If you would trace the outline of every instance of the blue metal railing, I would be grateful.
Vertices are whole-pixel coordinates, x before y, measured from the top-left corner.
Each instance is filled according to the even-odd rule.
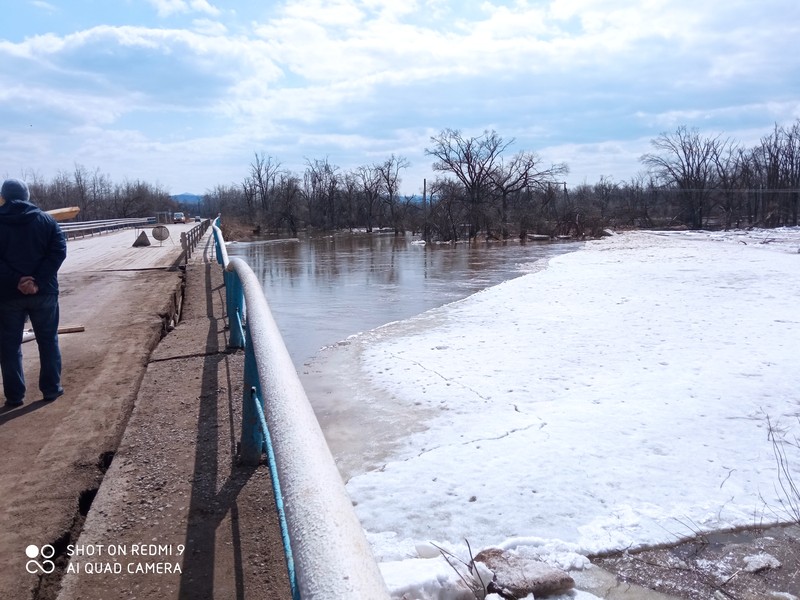
[[[245,353],[243,409],[240,460],[248,464],[258,464],[263,454],[267,455],[283,534],[293,598],[297,600],[348,600],[353,599],[388,600],[389,594],[324,437],[264,296],[262,285],[245,261],[238,258],[228,258],[218,218],[213,226],[217,260],[223,267],[231,347],[244,348]]]

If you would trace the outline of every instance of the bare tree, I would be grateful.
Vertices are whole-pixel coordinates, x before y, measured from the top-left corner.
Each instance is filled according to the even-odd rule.
[[[389,215],[392,226],[396,235],[403,231],[402,214],[399,195],[400,175],[401,170],[408,167],[410,163],[405,157],[392,155],[382,163],[373,166],[379,177],[383,196],[383,201],[386,205],[389,211]]]
[[[276,176],[280,168],[280,162],[270,156],[266,156],[263,154],[255,154],[254,160],[250,166],[250,183],[248,186],[251,196],[258,208],[260,215],[259,221],[269,222],[271,209],[270,203],[272,191],[274,190]]]
[[[279,174],[279,179],[276,188],[276,214],[275,225],[279,227],[285,225],[289,230],[293,236],[297,236],[300,220],[300,214],[301,194],[299,178],[295,175],[287,171],[284,171]]]
[[[743,194],[741,188],[741,173],[740,162],[742,158],[741,150],[736,144],[732,143],[727,145],[714,157],[717,179],[719,187],[719,195],[716,203],[724,213],[724,227],[727,231],[732,227],[735,219],[737,227],[742,216],[743,203]]]
[[[751,165],[756,174],[760,191],[758,202],[760,206],[760,217],[755,220],[769,226],[782,225],[797,225],[800,205],[800,119],[788,128],[776,124],[772,133],[762,138],[760,145],[754,148],[751,157]]]
[[[204,194],[201,203],[201,209],[204,214],[211,216],[221,214],[227,217],[249,217],[251,213],[248,208],[243,187],[232,185],[217,185],[211,190]]]
[[[652,179],[645,172],[640,172],[628,182],[622,185],[620,191],[620,204],[617,215],[621,224],[632,226],[653,227],[653,212],[656,201],[657,189]]]
[[[59,171],[51,181],[44,186],[38,203],[43,209],[47,210],[69,206],[72,193],[73,185],[71,176],[67,172]]]
[[[362,166],[358,168],[358,174],[360,182],[363,202],[363,208],[367,233],[371,233],[373,229],[378,203],[380,198],[381,184],[381,176],[376,166]]]
[[[257,185],[252,177],[246,177],[241,184],[241,189],[247,212],[250,219],[258,221],[259,219],[257,214],[258,210],[257,197]]]
[[[113,185],[109,177],[101,172],[97,167],[90,177],[88,186],[87,195],[86,207],[81,207],[81,212],[79,218],[83,220],[92,220],[105,217],[112,216],[107,214],[105,207],[107,200],[111,195],[113,189]]]
[[[74,191],[73,197],[75,203],[81,210],[84,214],[87,212],[88,204],[88,197],[89,175],[86,168],[76,163],[74,167],[73,175]]]
[[[327,157],[323,159],[307,159],[303,182],[303,195],[306,201],[308,212],[309,223],[314,226],[322,227],[326,229],[333,229],[337,228],[336,213],[336,199],[339,182],[338,167],[330,163]]]
[[[787,216],[789,225],[798,226],[800,218],[800,120],[797,120],[790,128],[786,130],[785,136],[783,169],[785,174],[786,186],[789,191],[787,197]]]
[[[351,230],[355,228],[358,224],[359,211],[360,187],[359,176],[357,172],[349,171],[344,174],[341,192],[342,200],[342,205],[341,207],[345,224]]]
[[[433,236],[445,241],[458,241],[460,237],[459,225],[462,221],[462,207],[465,205],[463,201],[464,194],[462,185],[451,178],[437,178],[430,187],[429,210],[427,217],[427,222]]]
[[[552,165],[544,170],[539,166],[540,158],[533,152],[520,152],[512,157],[507,163],[500,157],[497,166],[490,175],[490,179],[495,191],[500,198],[499,211],[499,218],[502,238],[506,240],[510,235],[507,227],[509,203],[509,197],[514,194],[518,194],[528,188],[543,188],[550,183],[554,183],[556,178],[566,175],[570,169],[563,163]],[[492,235],[489,230],[491,223],[487,219],[487,236]]]
[[[445,129],[437,136],[430,138],[434,147],[425,149],[426,155],[434,156],[433,170],[452,174],[464,186],[467,203],[467,210],[470,240],[478,236],[487,203],[491,199],[493,180],[502,153],[514,140],[505,141],[494,131],[485,131],[481,137],[465,137],[459,130]]]
[[[674,133],[663,133],[650,142],[656,152],[643,155],[641,160],[663,184],[677,188],[681,201],[681,218],[693,229],[701,228],[709,207],[711,195],[717,184],[716,171],[715,167],[719,156],[730,142],[722,139],[718,136],[704,137],[695,129],[690,130],[681,125]]]
[[[114,214],[122,218],[149,216],[160,207],[171,201],[169,196],[164,190],[140,180],[131,181],[126,179],[123,184],[117,184],[114,188],[111,202],[114,207]]]

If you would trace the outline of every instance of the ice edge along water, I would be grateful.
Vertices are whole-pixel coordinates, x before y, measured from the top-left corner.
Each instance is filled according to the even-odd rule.
[[[800,228],[723,233],[691,232],[664,234],[633,232],[587,243],[582,250],[552,259],[546,269],[499,285],[442,308],[356,336],[347,347],[360,375],[352,385],[353,401],[363,406],[360,435],[370,436],[372,445],[388,447],[381,464],[352,471],[347,486],[388,583],[396,597],[447,599],[461,597],[456,574],[437,554],[440,545],[468,560],[465,539],[475,552],[490,545],[511,549],[571,570],[586,567],[589,554],[673,542],[696,532],[786,520],[766,417],[787,436],[800,435],[800,310],[796,291],[800,289]],[[390,422],[399,413],[425,419],[408,433]]]

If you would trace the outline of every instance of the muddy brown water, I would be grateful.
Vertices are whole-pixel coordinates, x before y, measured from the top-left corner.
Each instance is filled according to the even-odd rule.
[[[270,240],[230,244],[228,254],[245,259],[263,284],[266,297],[293,361],[298,369],[313,357],[321,347],[336,343],[352,335],[394,321],[403,320],[428,310],[463,298],[473,293],[544,266],[549,258],[581,248],[580,242],[530,242],[522,245],[519,241],[421,245],[410,235],[395,236],[391,233],[343,233],[334,235],[309,235],[288,240]]]

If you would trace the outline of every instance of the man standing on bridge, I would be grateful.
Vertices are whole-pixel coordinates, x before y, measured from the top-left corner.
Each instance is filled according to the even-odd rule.
[[[39,350],[40,364],[39,387],[45,400],[54,400],[63,394],[61,383],[61,355],[58,340],[59,309],[57,272],[66,257],[66,239],[55,219],[31,203],[28,187],[24,182],[14,179],[7,179],[0,189],[0,358],[6,407],[22,406],[26,390],[21,349],[26,317],[30,318]]]

